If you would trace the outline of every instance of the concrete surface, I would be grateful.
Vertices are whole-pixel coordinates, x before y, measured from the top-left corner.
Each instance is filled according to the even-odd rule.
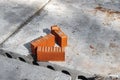
[[[41,36],[43,36],[50,32],[50,26],[55,24],[59,25],[64,32],[68,35],[69,39],[68,46],[66,49],[66,58],[65,62],[49,62],[55,64],[75,70],[81,71],[92,75],[93,74],[99,74],[104,76],[111,75],[116,75],[120,76],[120,67],[119,69],[120,61],[119,56],[120,56],[119,52],[120,52],[120,7],[120,1],[118,0],[91,0],[93,1],[87,0],[67,0],[63,1],[59,0],[52,0],[43,10],[39,15],[38,17],[37,17],[25,26],[19,31],[15,34],[10,37],[2,46],[2,49],[14,52],[23,55],[27,55],[31,54],[29,42]]]
[[[21,0],[23,1],[19,0],[0,0],[0,26],[1,24],[0,31],[0,38],[1,36],[0,40],[0,44],[1,43],[5,40],[13,33],[19,28],[22,27],[23,23],[30,17],[32,16],[46,4],[49,0],[44,0],[46,1],[40,0]]]
[[[0,66],[1,64],[0,69],[0,80],[49,80],[47,79],[52,80],[70,80],[70,76],[64,74],[60,72],[55,71],[42,67],[40,67],[32,65],[22,62],[18,60],[12,59],[7,58],[0,55],[0,60],[1,58],[0,62]]]

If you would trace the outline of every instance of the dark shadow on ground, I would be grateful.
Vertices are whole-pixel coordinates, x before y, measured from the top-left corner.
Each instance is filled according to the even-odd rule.
[[[47,34],[49,34],[51,32],[50,29],[46,28],[42,30],[44,31],[43,32]]]
[[[23,45],[28,49],[29,53],[33,54],[32,53],[30,43],[30,42],[26,43]]]

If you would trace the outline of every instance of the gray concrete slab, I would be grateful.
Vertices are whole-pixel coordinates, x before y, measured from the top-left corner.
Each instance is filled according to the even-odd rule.
[[[69,37],[68,46],[66,49],[66,58],[65,62],[49,62],[55,64],[72,69],[80,71],[85,72],[92,75],[95,74],[99,74],[105,76],[112,74],[113,75],[119,75],[120,69],[119,67],[120,63],[119,55],[120,49],[120,21],[120,16],[119,11],[120,13],[120,8],[118,8],[120,3],[119,0],[115,1],[109,0],[99,0],[101,1],[94,0],[96,1],[82,0],[68,0],[64,1],[58,0],[52,0],[43,10],[39,17],[37,17],[31,22],[14,35],[6,41],[3,45],[3,49],[6,50],[15,52],[22,55],[27,55],[31,54],[29,42],[41,36],[43,36],[47,34],[45,33],[49,33],[50,26],[56,24],[60,26],[61,28],[68,36]],[[112,6],[108,8],[108,5],[112,5]]]
[[[57,71],[53,71],[49,69],[42,67],[40,67],[32,65],[22,62],[18,60],[6,58],[7,57],[0,56],[0,80],[49,80],[47,79],[52,80],[70,80],[70,76],[69,76]]]
[[[0,26],[1,24],[0,29],[0,38],[1,36],[0,40],[0,44],[1,43],[5,40],[13,33],[19,28],[23,26],[21,26],[22,24],[23,23],[29,18],[29,17],[34,15],[35,13],[36,12],[44,6],[49,0],[44,0],[46,1],[40,0],[0,0]]]

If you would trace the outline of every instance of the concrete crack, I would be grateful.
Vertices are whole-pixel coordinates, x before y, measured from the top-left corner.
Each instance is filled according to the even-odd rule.
[[[45,4],[43,4],[45,5],[41,7],[43,8],[41,8],[34,13],[34,14],[27,18],[24,22],[20,24],[16,30],[8,37],[0,44],[1,49],[3,45],[3,43],[4,43],[11,37],[16,34],[24,27],[26,26],[24,25],[26,25],[30,22],[41,13],[45,6],[49,3],[50,3],[51,0],[50,0]]]

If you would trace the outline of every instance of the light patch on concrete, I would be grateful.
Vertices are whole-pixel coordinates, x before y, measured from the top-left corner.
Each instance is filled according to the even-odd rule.
[[[1,36],[0,40],[0,44],[1,43],[10,36],[13,32],[20,27],[21,27],[20,25],[24,22],[31,16],[45,5],[49,0],[44,0],[46,1],[40,0],[0,0],[0,38]]]

